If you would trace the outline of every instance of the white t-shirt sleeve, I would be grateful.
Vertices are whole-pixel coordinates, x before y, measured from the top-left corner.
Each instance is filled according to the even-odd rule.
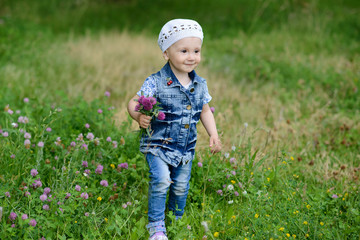
[[[208,91],[208,88],[206,82],[205,83],[205,94],[203,100],[203,105],[204,105],[210,102],[212,98]]]
[[[156,83],[155,79],[150,76],[144,82],[141,88],[137,93],[138,97],[139,96],[143,95],[147,97],[156,95]]]

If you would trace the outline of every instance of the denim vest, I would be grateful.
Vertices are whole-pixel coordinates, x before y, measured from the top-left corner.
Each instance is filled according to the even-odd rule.
[[[193,70],[189,75],[192,81],[188,89],[184,88],[177,79],[173,73],[168,62],[160,71],[150,76],[156,83],[156,100],[161,103],[160,106],[165,114],[165,120],[159,120],[154,117],[151,123],[152,136],[143,135],[140,141],[140,150],[143,154],[149,152],[160,157],[169,164],[176,167],[182,162],[186,164],[194,158],[196,141],[197,141],[197,130],[196,126],[200,118],[206,94],[208,95],[206,80],[200,77]]]

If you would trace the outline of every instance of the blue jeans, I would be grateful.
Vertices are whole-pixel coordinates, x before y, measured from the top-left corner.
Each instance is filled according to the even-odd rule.
[[[146,153],[146,157],[149,167],[150,178],[148,196],[148,218],[150,223],[159,221],[163,222],[165,219],[165,205],[167,193],[170,186],[168,208],[178,218],[183,215],[189,188],[189,184],[191,173],[192,160],[186,164],[180,163],[178,167],[171,166],[162,160],[161,158],[150,153]]]

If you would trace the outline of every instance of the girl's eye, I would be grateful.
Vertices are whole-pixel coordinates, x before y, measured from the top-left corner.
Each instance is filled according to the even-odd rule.
[[[181,53],[186,53],[186,50],[181,50]]]
[[[200,53],[200,50],[195,50],[195,53]]]

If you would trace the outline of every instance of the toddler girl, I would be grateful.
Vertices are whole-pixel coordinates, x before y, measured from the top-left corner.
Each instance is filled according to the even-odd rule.
[[[168,188],[169,192],[168,209],[173,212],[177,219],[182,217],[186,203],[188,193],[192,162],[194,158],[197,135],[196,125],[200,119],[210,138],[211,153],[215,153],[221,151],[221,144],[217,131],[214,117],[208,104],[212,98],[208,92],[206,80],[197,75],[194,70],[201,61],[201,50],[203,38],[203,32],[201,27],[195,20],[181,19],[174,19],[164,25],[159,35],[158,42],[164,58],[167,62],[160,71],[148,77],[143,84],[140,90],[130,101],[128,105],[128,111],[131,117],[138,122],[141,128],[148,128],[151,123],[152,135],[143,134],[140,141],[140,151],[145,154],[149,169],[150,177],[148,197],[148,228],[151,240],[167,240],[165,224],[165,204]],[[146,96],[154,96],[165,114],[165,119],[151,118],[135,110],[136,101],[142,94]]]

